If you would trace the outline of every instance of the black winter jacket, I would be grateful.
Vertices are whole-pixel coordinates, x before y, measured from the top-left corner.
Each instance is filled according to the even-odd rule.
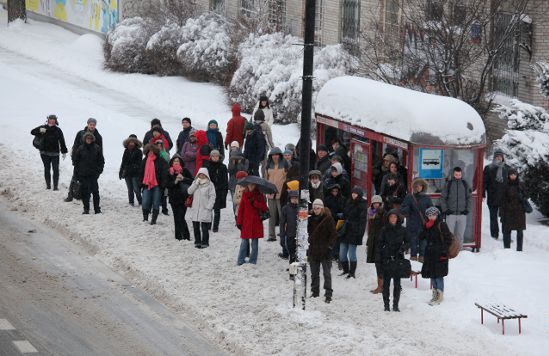
[[[314,166],[316,170],[318,170],[322,173],[323,173],[331,167],[331,162],[328,155],[327,154],[324,158],[317,160]]]
[[[483,175],[483,198],[487,198],[487,205],[491,207],[497,207],[501,205],[504,192],[505,188],[507,184],[508,176],[508,172],[510,168],[507,164],[504,164],[502,174],[503,181],[498,183],[496,179],[497,175],[498,167],[493,164],[489,164],[484,168]]]
[[[295,238],[297,231],[297,221],[298,205],[296,204],[288,203],[283,207],[281,211],[280,222],[280,236],[282,237]]]
[[[119,172],[119,178],[121,179],[126,178],[139,177],[140,173],[140,168],[143,155],[142,151],[138,147],[133,149],[125,149],[123,155],[121,164]]]
[[[103,155],[102,150],[95,142],[90,144],[84,144],[78,148],[74,156],[73,161],[76,171],[77,177],[98,177],[103,171],[105,162]]]
[[[172,206],[184,206],[186,200],[188,196],[187,190],[193,182],[193,178],[191,173],[185,168],[183,168],[182,175],[184,178],[183,180],[176,183],[177,174],[169,174],[168,172],[167,183],[169,201]]]
[[[184,129],[180,132],[176,141],[177,151],[179,155],[183,156],[182,150],[184,143],[188,141],[191,130],[193,130],[192,126],[188,127],[190,128]]]
[[[335,198],[331,193],[327,192],[324,199],[324,203],[325,207],[329,209],[335,222],[339,220],[338,214],[343,214],[345,206],[345,198],[340,194],[338,194]]]
[[[75,165],[74,162],[74,155],[80,146],[84,145],[83,138],[84,134],[89,131],[88,130],[86,126],[84,129],[78,132],[75,138],[72,148],[71,153],[71,157],[73,160],[73,165]],[[102,137],[97,129],[96,128],[93,132],[95,139],[94,143],[100,147],[102,150]]]
[[[391,225],[388,221],[382,229],[378,240],[378,244],[376,250],[376,262],[381,263],[383,272],[390,277],[396,277],[398,278],[396,265],[396,261],[404,258],[404,252],[408,248],[409,240],[405,229],[402,225],[402,221],[399,217],[397,224]]]
[[[153,137],[153,133],[152,129],[148,131],[147,131],[145,135],[143,140],[143,144],[145,145],[149,144],[151,140]],[[169,146],[168,151],[171,150],[173,146],[173,142],[168,132],[161,128],[163,136],[167,139],[168,143]]]
[[[448,249],[452,241],[448,227],[445,222],[442,222],[439,218],[431,228],[424,228],[420,236],[420,240],[426,240],[427,244],[425,250],[424,262],[423,262],[421,274],[423,278],[439,278],[447,276],[448,272]]]
[[[168,182],[169,168],[169,164],[163,159],[158,155],[155,161],[155,167],[156,179],[158,184],[161,189],[166,189]],[[141,163],[139,179],[139,183],[142,188],[147,189],[143,182],[145,170],[147,159],[146,155]]]
[[[31,131],[31,134],[35,136],[44,135],[39,149],[41,153],[49,153],[58,155],[60,152],[64,154],[68,152],[65,142],[64,136],[62,130],[57,126],[41,125]],[[45,128],[46,132],[43,134],[39,133],[41,128]]]
[[[260,162],[264,160],[266,155],[266,142],[265,137],[260,126],[255,124],[253,132],[245,137],[244,150],[244,155],[246,159],[248,159],[251,166],[257,166]]]
[[[214,205],[214,209],[222,209],[226,208],[226,199],[228,191],[228,171],[226,165],[220,161],[216,162],[210,161],[206,161],[203,166],[207,168],[210,178],[211,182],[214,184],[216,192],[216,200]]]
[[[356,200],[349,198],[344,209],[344,217],[346,224],[346,228],[345,235],[340,240],[340,242],[355,245],[363,245],[363,238],[366,230],[367,222],[367,212],[368,206],[367,201],[363,199],[363,197],[359,195]]]

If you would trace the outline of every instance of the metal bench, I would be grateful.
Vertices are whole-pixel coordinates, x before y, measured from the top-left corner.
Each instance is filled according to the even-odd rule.
[[[518,312],[512,308],[501,304],[484,304],[474,303],[481,311],[481,324],[485,323],[484,322],[484,311],[485,311],[493,315],[497,318],[498,324],[501,319],[502,323],[502,335],[506,334],[505,333],[505,326],[504,322],[508,319],[518,319],[519,334],[521,334],[521,318],[527,318],[527,315]]]

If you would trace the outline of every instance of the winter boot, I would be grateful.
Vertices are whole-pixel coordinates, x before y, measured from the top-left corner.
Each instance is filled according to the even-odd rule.
[[[382,292],[383,297],[384,307],[384,311],[390,311],[389,302],[389,289],[385,290],[384,288]]]
[[[45,172],[46,189],[51,189],[51,177],[50,172]]]
[[[438,298],[438,290],[433,288],[432,291],[432,297],[428,304],[432,306],[434,305]]]
[[[341,265],[342,265],[343,272],[338,275],[341,276],[349,274],[349,262],[347,261],[341,261]]]
[[[332,299],[331,296],[326,296],[325,299],[325,303],[327,303],[327,304],[331,303]]]
[[[350,264],[350,270],[348,276],[345,278],[350,279],[351,277],[356,279],[355,274],[357,266],[357,261],[351,261]]]
[[[401,290],[400,286],[396,287],[395,285],[393,293],[393,309],[391,309],[395,312],[400,312],[399,307],[399,302]]]
[[[152,213],[152,217],[151,220],[150,225],[154,225],[156,224],[159,213],[159,209],[153,209]]]
[[[150,215],[150,210],[148,209],[142,209],[143,215],[143,221],[148,221],[149,213]]]
[[[434,302],[434,304],[439,305],[443,301],[443,297],[444,293],[442,290],[437,290],[438,297]]]
[[[378,294],[382,292],[383,290],[383,279],[378,277],[377,280],[377,284],[378,282],[377,288],[374,289],[370,291],[373,294]]]
[[[184,240],[190,240],[190,232],[187,224],[185,223],[183,226],[183,231],[182,236]]]

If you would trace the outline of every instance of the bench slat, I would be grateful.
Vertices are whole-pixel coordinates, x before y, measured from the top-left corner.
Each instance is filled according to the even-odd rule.
[[[522,314],[507,306],[506,305],[494,304],[483,305],[478,303],[475,303],[476,306],[486,311],[500,319],[527,318],[527,315]]]

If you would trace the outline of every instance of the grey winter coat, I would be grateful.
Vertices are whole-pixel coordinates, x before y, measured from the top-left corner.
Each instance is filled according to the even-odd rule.
[[[472,192],[470,187],[464,179],[457,180],[453,178],[446,182],[441,193],[441,207],[443,212],[448,215],[465,215],[471,212],[471,208]]]
[[[193,200],[192,205],[186,215],[194,222],[204,222],[209,223],[212,219],[212,212],[216,199],[216,193],[214,184],[209,179],[208,169],[201,167],[196,175],[203,173],[208,177],[208,181],[204,184],[199,184],[197,177],[188,189],[188,193],[193,195]]]

